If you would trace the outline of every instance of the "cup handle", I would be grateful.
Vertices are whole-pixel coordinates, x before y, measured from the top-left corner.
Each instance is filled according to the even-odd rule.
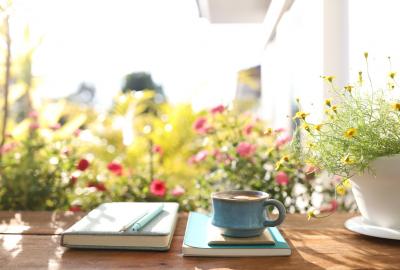
[[[283,204],[279,201],[274,199],[269,199],[271,200],[266,200],[264,203],[264,207],[271,206],[275,206],[278,210],[279,214],[277,219],[275,220],[268,220],[267,217],[263,224],[266,227],[273,227],[281,224],[284,220],[286,216],[286,210]]]

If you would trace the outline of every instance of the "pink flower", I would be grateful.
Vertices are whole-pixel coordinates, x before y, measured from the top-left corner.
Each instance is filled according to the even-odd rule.
[[[154,145],[152,149],[153,153],[156,153],[160,155],[160,156],[163,155],[163,151],[164,152],[162,147],[158,145]]]
[[[150,185],[150,191],[153,195],[157,196],[162,197],[165,195],[167,190],[165,182],[159,179],[153,179],[153,180]]]
[[[307,164],[304,169],[305,174],[311,174],[319,171],[320,170],[316,167],[312,165]]]
[[[36,120],[39,116],[39,113],[36,111],[32,111],[28,113],[28,117]]]
[[[285,135],[278,137],[275,143],[276,147],[280,147],[285,145],[291,141],[292,139],[293,138],[289,135]]]
[[[193,128],[197,133],[202,134],[206,133],[207,131],[208,126],[207,125],[207,119],[204,117],[200,117],[194,122],[193,127]]]
[[[248,124],[244,127],[243,132],[244,135],[249,135],[251,134],[254,127],[252,124]]]
[[[198,163],[203,161],[207,158],[208,154],[208,151],[206,150],[201,150],[203,151],[199,151],[196,155],[192,156],[189,160],[189,163]]]
[[[286,131],[286,129],[284,128],[278,128],[274,130],[276,133],[280,133]]]
[[[34,130],[38,129],[40,126],[38,122],[34,122],[29,125],[29,129],[33,131]]]
[[[54,123],[56,124],[51,125],[49,128],[54,131],[57,130],[61,128],[61,125],[58,123]]]
[[[279,171],[276,176],[275,179],[276,183],[280,185],[287,185],[289,183],[289,179],[288,175],[284,172],[283,171]]]
[[[63,147],[61,151],[61,154],[68,156],[70,153],[70,149],[67,147]]]
[[[223,105],[219,105],[217,106],[212,108],[210,111],[212,114],[215,114],[224,112],[225,108]]]
[[[214,150],[213,155],[217,162],[222,162],[227,165],[234,159],[231,157],[226,153],[221,152],[219,149],[215,149],[217,150]]]
[[[81,159],[78,163],[77,165],[77,169],[81,171],[85,171],[89,166],[90,165],[89,161],[85,159]]]
[[[256,149],[256,146],[252,144],[245,142],[240,142],[236,148],[236,152],[242,157],[246,158],[251,156],[255,153]]]
[[[120,163],[116,162],[110,162],[107,166],[107,168],[108,170],[116,175],[121,176],[123,173],[123,167]]]
[[[337,201],[334,199],[330,201],[328,205],[325,205],[320,208],[320,211],[321,213],[332,212],[336,211],[339,205]]]
[[[1,148],[0,146],[0,154],[4,154],[9,152],[13,150],[17,145],[16,141],[11,143],[4,144]]]
[[[178,197],[184,194],[185,193],[185,189],[182,186],[178,185],[176,186],[175,186],[171,193],[173,196]]]
[[[79,137],[80,133],[81,133],[81,129],[76,129],[73,133],[73,134],[75,137]]]

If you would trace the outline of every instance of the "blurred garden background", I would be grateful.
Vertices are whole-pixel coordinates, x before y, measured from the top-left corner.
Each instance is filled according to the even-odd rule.
[[[363,51],[370,51],[370,58],[377,69],[385,69],[385,64],[379,61],[390,54],[395,69],[399,54],[396,50],[400,44],[391,27],[399,23],[394,13],[399,4],[395,1],[339,1],[328,4],[323,1],[267,1],[179,0],[85,1],[47,0],[2,0],[0,4],[0,107],[0,210],[47,210],[58,209],[75,211],[88,210],[103,202],[116,201],[178,201],[182,210],[209,209],[211,192],[228,189],[249,189],[262,190],[285,203],[289,212],[304,212],[317,207],[321,212],[335,210],[354,210],[354,203],[350,194],[337,198],[333,187],[341,181],[340,177],[329,176],[297,157],[290,144],[295,123],[292,118],[297,110],[296,97],[301,96],[305,107],[313,105],[314,117],[323,116],[323,102],[326,92],[320,75],[335,73],[340,84],[359,69]],[[374,42],[380,39],[390,40],[384,43]]]

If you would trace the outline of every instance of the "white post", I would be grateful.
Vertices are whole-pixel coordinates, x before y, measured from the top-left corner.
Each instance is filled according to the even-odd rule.
[[[348,0],[324,0],[323,5],[323,69],[324,75],[331,76],[335,76],[335,84],[339,87],[343,87],[348,83],[349,77],[349,27]],[[324,96],[327,97],[328,95],[327,91],[329,87],[325,82],[324,91]]]

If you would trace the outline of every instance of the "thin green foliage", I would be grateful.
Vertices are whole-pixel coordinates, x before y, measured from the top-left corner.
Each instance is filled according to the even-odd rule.
[[[367,65],[367,84],[363,80],[363,75],[360,71],[358,82],[340,89],[336,87],[332,76],[323,77],[330,86],[334,98],[325,100],[326,107],[324,121],[320,123],[312,123],[307,120],[308,114],[302,111],[300,104],[300,110],[295,117],[300,123],[296,131],[299,136],[294,136],[293,146],[297,150],[301,149],[301,154],[306,162],[324,169],[332,174],[347,177],[369,170],[372,161],[380,157],[395,155],[400,153],[400,105],[397,91],[396,72],[389,72],[387,86],[383,89],[374,89]],[[366,61],[368,54],[364,54]]]

